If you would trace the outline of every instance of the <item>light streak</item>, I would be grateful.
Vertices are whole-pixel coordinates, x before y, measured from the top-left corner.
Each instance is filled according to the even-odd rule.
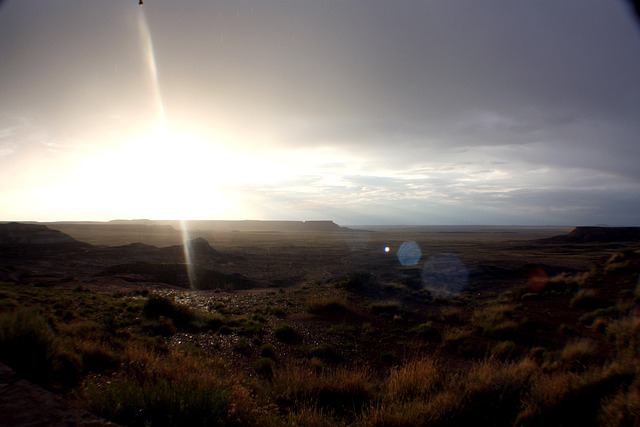
[[[157,115],[161,134],[167,132],[166,120],[166,116],[158,72],[153,42],[150,29],[143,8],[140,8],[138,15],[138,30],[143,54],[151,84],[151,92],[153,104]],[[187,223],[184,218],[179,218],[180,222],[185,262],[190,286],[190,289],[195,289],[195,271],[193,263],[193,257],[190,234]]]

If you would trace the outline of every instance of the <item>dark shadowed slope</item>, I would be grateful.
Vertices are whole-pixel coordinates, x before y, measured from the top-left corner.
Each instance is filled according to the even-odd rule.
[[[599,243],[622,242],[640,242],[640,227],[599,227],[583,226],[581,227],[575,227],[570,233],[563,235],[551,237],[540,241],[546,243],[556,243],[560,244],[567,243]]]
[[[72,243],[80,243],[68,235],[57,230],[53,230],[44,225],[34,224],[26,224],[14,222],[0,224],[0,245],[27,244],[49,244]]]

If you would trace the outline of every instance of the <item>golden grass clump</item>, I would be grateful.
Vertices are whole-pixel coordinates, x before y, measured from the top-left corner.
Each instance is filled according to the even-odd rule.
[[[496,305],[489,305],[474,311],[471,320],[472,325],[483,334],[489,336],[497,338],[515,338],[518,332],[519,324],[513,317],[517,307],[515,304],[498,304]]]
[[[441,369],[436,360],[429,358],[427,359],[411,360],[401,366],[392,368],[385,384],[385,398],[391,401],[407,401],[414,400],[419,397],[429,396],[435,392],[441,385],[443,380],[443,374]]]
[[[607,337],[614,345],[619,357],[623,357],[640,358],[640,318],[636,315],[631,315],[621,319],[610,321],[606,327],[605,332]]]
[[[307,410],[312,409],[328,414],[355,415],[361,411],[365,404],[369,403],[373,397],[374,390],[370,372],[366,367],[355,369],[350,369],[343,367],[332,369],[311,370],[305,365],[296,365],[278,372],[274,376],[271,389],[276,402],[281,409],[296,412],[300,410]]]
[[[325,313],[342,313],[348,311],[348,303],[345,296],[330,296],[310,298],[307,302],[306,308],[309,313],[321,314]]]

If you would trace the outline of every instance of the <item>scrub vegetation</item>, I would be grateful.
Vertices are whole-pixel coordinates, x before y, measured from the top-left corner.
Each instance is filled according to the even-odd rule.
[[[60,394],[77,396],[86,408],[105,419],[124,425],[260,425],[275,426],[298,425],[412,426],[474,425],[512,426],[565,425],[619,426],[640,424],[640,263],[635,253],[618,254],[594,266],[588,273],[563,274],[474,300],[465,295],[450,299],[434,299],[399,285],[379,299],[362,296],[388,286],[361,275],[325,284],[256,293],[222,293],[140,289],[117,292],[8,283],[0,285],[0,360],[25,378]]]

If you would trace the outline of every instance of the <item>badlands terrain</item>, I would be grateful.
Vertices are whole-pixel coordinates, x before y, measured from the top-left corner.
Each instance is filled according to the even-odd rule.
[[[3,364],[0,400],[5,425],[97,425],[108,422],[128,425],[478,425],[637,425],[640,419],[638,287],[640,234],[637,228],[458,226],[343,227],[328,221],[137,221],[0,224],[0,360]],[[24,408],[33,408],[26,419]]]

